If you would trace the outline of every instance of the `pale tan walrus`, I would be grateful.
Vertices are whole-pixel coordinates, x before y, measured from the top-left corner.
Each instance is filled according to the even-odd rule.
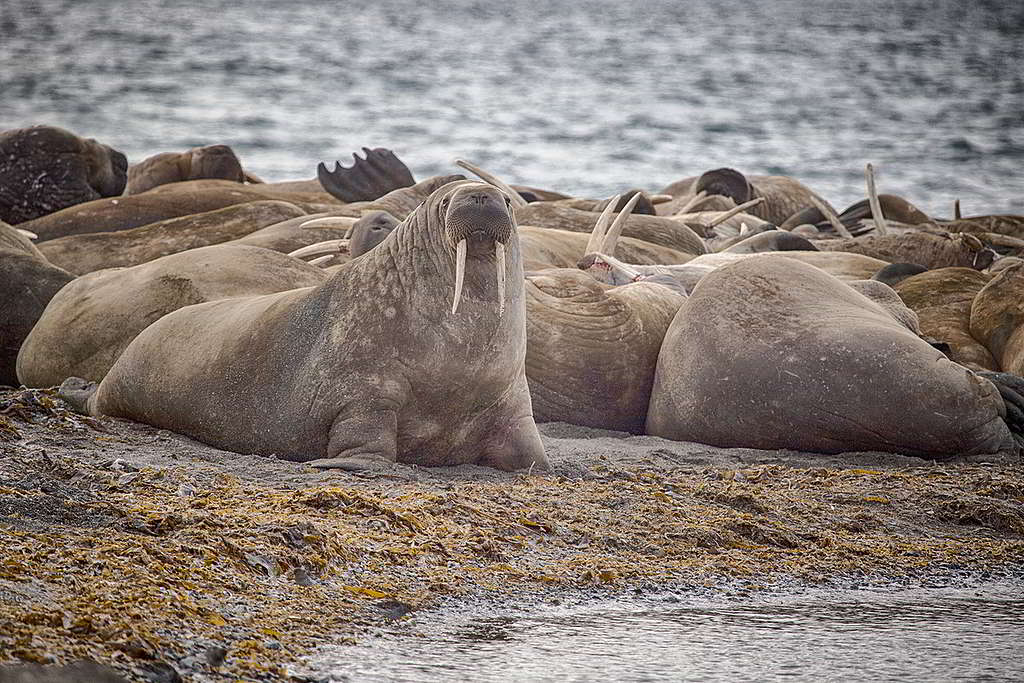
[[[648,434],[720,446],[795,450],[826,453],[864,450],[883,451],[936,458],[1015,451],[1016,443],[1006,423],[1007,409],[995,384],[947,358],[911,329],[912,313],[895,316],[896,296],[881,304],[875,295],[870,298],[819,269],[791,259],[754,257],[723,266],[703,278],[672,322],[661,348],[647,420]],[[870,282],[871,287],[889,289],[882,283]]]
[[[62,396],[91,414],[120,416],[178,431],[215,446],[239,452],[278,456],[323,467],[358,468],[395,462],[429,465],[483,464],[507,470],[548,465],[533,417],[524,366],[526,347],[523,273],[515,223],[506,194],[486,184],[459,180],[439,188],[374,250],[344,265],[322,286],[256,297],[225,300],[185,307],[160,319],[135,338],[97,388],[73,377],[62,385]]]

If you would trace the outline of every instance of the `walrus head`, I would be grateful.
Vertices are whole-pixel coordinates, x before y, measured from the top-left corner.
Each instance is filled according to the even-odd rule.
[[[239,182],[244,182],[244,173],[239,159],[231,147],[221,144],[215,144],[189,149],[190,161],[190,168],[186,179],[224,179]]]
[[[504,312],[505,300],[505,247],[515,228],[511,198],[496,187],[477,183],[459,185],[447,194],[437,205],[440,219],[450,246],[455,254],[455,285],[451,312],[456,314],[462,293],[465,274],[467,256],[485,260],[492,252],[495,258],[498,293],[498,310],[499,316]]]

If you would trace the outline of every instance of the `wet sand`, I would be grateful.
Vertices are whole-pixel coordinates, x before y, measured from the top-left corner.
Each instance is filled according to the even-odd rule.
[[[170,667],[190,680],[279,679],[323,643],[358,641],[367,628],[443,602],[489,600],[538,601],[661,589],[732,590],[738,580],[750,591],[760,586],[927,582],[941,576],[953,581],[1020,574],[1024,563],[1024,468],[1019,460],[974,458],[942,463],[876,452],[824,455],[711,447],[553,423],[540,426],[553,471],[510,474],[473,466],[427,469],[403,465],[368,473],[319,472],[298,464],[222,451],[173,433],[117,419],[73,415],[51,392],[24,390],[0,393],[0,660],[66,663],[84,657],[107,663],[131,677],[171,676]]]

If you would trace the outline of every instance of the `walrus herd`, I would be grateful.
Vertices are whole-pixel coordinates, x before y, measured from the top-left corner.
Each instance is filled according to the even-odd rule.
[[[56,127],[37,126],[0,132],[0,385],[60,386],[60,394],[80,412],[126,418],[179,432],[223,449],[285,458],[323,468],[361,469],[395,462],[428,466],[475,464],[510,470],[549,467],[536,421],[557,421],[713,445],[826,453],[875,450],[939,459],[978,454],[1019,454],[1024,435],[1024,215],[962,217],[958,204],[950,220],[929,216],[902,197],[877,193],[869,164],[865,199],[841,212],[795,178],[713,169],[653,192],[634,188],[613,197],[582,198],[528,185],[512,185],[467,162],[456,162],[481,180],[453,174],[419,180],[389,149],[370,149],[349,168],[319,164],[317,179],[272,183],[253,177],[225,144],[164,153],[130,166],[121,152]]]

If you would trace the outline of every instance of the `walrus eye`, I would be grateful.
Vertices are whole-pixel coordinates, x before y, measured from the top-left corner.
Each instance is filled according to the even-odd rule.
[[[511,198],[505,196],[505,202],[507,207],[511,207]]]

